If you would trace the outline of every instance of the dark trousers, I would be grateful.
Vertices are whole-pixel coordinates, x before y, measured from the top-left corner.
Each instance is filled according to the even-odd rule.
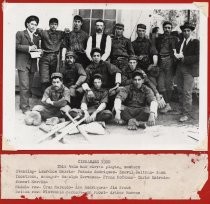
[[[57,65],[58,59],[57,54],[53,53],[44,53],[44,55],[40,58],[39,65],[41,80],[41,83],[49,83],[50,81],[50,77],[52,73],[56,72]]]
[[[111,62],[113,64],[119,68],[121,70],[126,69],[128,65],[128,58],[119,57],[119,58],[112,59]]]
[[[18,70],[19,81],[20,95],[20,109],[23,109],[21,110],[26,111],[30,109],[29,100],[29,99],[31,95],[31,90],[33,82],[34,74],[34,72],[30,72],[32,71],[29,69],[24,70],[26,71]]]
[[[183,114],[186,114],[191,112],[192,106],[192,95],[194,83],[194,79],[192,75],[188,72],[187,68],[182,64],[180,63],[177,68],[176,76],[177,78],[177,86],[179,97],[179,101]]]
[[[102,121],[106,122],[112,119],[112,112],[109,110],[104,110],[100,112],[99,112],[96,117],[96,121]],[[90,107],[88,110],[89,114],[91,114],[98,108],[94,107]]]
[[[173,60],[169,55],[168,57],[162,58],[161,57],[159,65],[160,69],[160,72],[158,78],[158,89],[159,91],[163,96],[167,104],[168,103],[169,103],[171,99],[171,96],[173,88],[173,79],[174,75],[173,66]]]
[[[144,107],[140,108],[129,107],[125,106],[124,108],[125,109],[121,111],[121,118],[125,121],[127,122],[128,121],[133,118],[134,118],[138,121],[147,121],[149,117],[150,113],[150,111],[148,107]]]

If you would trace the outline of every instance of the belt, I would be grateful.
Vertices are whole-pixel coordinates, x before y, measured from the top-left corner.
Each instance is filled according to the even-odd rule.
[[[160,55],[161,60],[162,59],[170,57],[170,55]]]
[[[43,50],[44,54],[59,54],[59,51],[47,51]]]

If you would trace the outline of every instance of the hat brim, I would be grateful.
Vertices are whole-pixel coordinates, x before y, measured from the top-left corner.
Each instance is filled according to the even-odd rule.
[[[186,26],[184,25],[179,27],[181,28],[179,29],[183,30],[187,28],[188,28],[193,31],[195,30],[195,27],[193,26]]]

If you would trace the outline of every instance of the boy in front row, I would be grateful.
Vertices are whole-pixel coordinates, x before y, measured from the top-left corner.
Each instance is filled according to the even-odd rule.
[[[102,75],[100,74],[95,74],[93,77],[93,87],[85,93],[81,103],[81,108],[84,112],[86,117],[87,117],[86,122],[89,123],[95,121],[104,121],[106,122],[112,119],[112,113],[110,110],[106,110],[106,108],[108,101],[108,90],[102,88]],[[91,96],[95,96],[93,97],[89,97],[89,96],[88,92],[91,92]]]
[[[63,85],[63,75],[60,73],[54,73],[51,75],[52,85],[47,88],[44,92],[41,102],[42,102],[42,105],[35,105],[31,112],[28,113],[25,119],[26,124],[29,125],[40,125],[41,123],[41,119],[45,120],[52,117],[58,117],[58,118],[62,117],[61,109],[63,112],[67,112],[64,110],[70,110],[70,105],[69,107],[70,99],[70,92],[68,88]]]

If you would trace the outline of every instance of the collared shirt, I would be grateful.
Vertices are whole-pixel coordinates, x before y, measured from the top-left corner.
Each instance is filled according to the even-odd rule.
[[[137,37],[132,43],[134,49],[135,55],[139,56],[142,55],[146,55],[150,56],[151,54],[151,56],[156,55],[158,54],[156,49],[154,45],[153,47],[152,44],[150,40],[146,38],[147,37],[141,38]]]
[[[86,92],[82,100],[82,103],[86,103],[88,107],[96,106],[95,107],[95,108],[99,108],[97,107],[100,106],[101,103],[106,103],[107,105],[108,101],[108,91],[106,89],[102,88],[99,89],[99,90],[93,87],[93,88],[90,89],[93,91],[93,92],[95,96],[96,97],[92,100],[94,101],[88,101],[87,97],[87,93]]]
[[[112,40],[112,47],[111,54],[110,56],[112,60],[117,58],[118,57],[127,57],[128,59],[129,55],[134,55],[134,52],[133,47],[130,40],[129,39],[124,37],[125,36],[119,36],[121,37],[114,36],[114,38]]]
[[[91,87],[93,83],[93,76],[96,74],[101,74],[103,78],[102,81],[102,86],[105,88],[110,88],[114,86],[115,84],[115,77],[116,73],[121,73],[121,71],[114,65],[108,62],[104,61],[101,61],[97,64],[96,65],[93,61],[86,69],[87,79],[86,81]]]
[[[116,98],[118,98],[122,100],[126,106],[138,108],[142,108],[148,106],[152,101],[156,101],[156,99],[151,89],[143,84],[142,84],[141,88],[137,89],[132,83],[131,85],[129,85],[120,89],[119,93],[117,94]]]
[[[41,47],[44,51],[49,52],[58,52],[60,49],[61,45],[63,41],[64,36],[64,32],[63,31],[59,31],[57,30],[54,32],[53,32],[50,30],[44,30],[37,33],[40,35],[41,39]]]
[[[106,61],[110,55],[111,49],[111,38],[108,34],[107,36],[106,41],[105,53],[102,55],[101,60]],[[90,61],[91,60],[92,62],[92,58],[90,54],[92,49],[92,36],[91,36],[88,38],[86,50],[86,54]],[[96,33],[96,47],[99,48],[100,48],[100,47],[102,36],[103,33]]]
[[[30,37],[31,41],[32,42],[33,42],[33,38],[34,32],[30,32],[28,28],[27,27],[27,31]]]
[[[63,47],[67,49],[69,51],[79,52],[84,53],[86,48],[88,38],[88,34],[84,31],[82,30],[76,31],[75,30],[71,31],[68,35],[67,33],[66,35],[63,42]]]
[[[69,65],[67,64],[65,68],[65,71],[63,75],[64,75],[64,79],[63,79],[65,86],[69,87],[68,88],[73,85],[77,85],[78,87],[83,83],[84,83],[87,77],[86,73],[84,69],[81,64],[77,63],[73,63],[75,64]]]
[[[164,56],[169,55],[173,56],[173,49],[176,49],[177,41],[178,43],[178,38],[174,36],[170,35],[163,35],[165,34],[161,35],[157,38],[156,43],[156,47],[159,54],[160,55]]]
[[[42,102],[44,102],[49,98],[53,101],[58,101],[62,100],[66,101],[70,103],[70,92],[68,88],[63,85],[57,90],[55,89],[53,85],[50,86],[46,89],[42,98]]]

